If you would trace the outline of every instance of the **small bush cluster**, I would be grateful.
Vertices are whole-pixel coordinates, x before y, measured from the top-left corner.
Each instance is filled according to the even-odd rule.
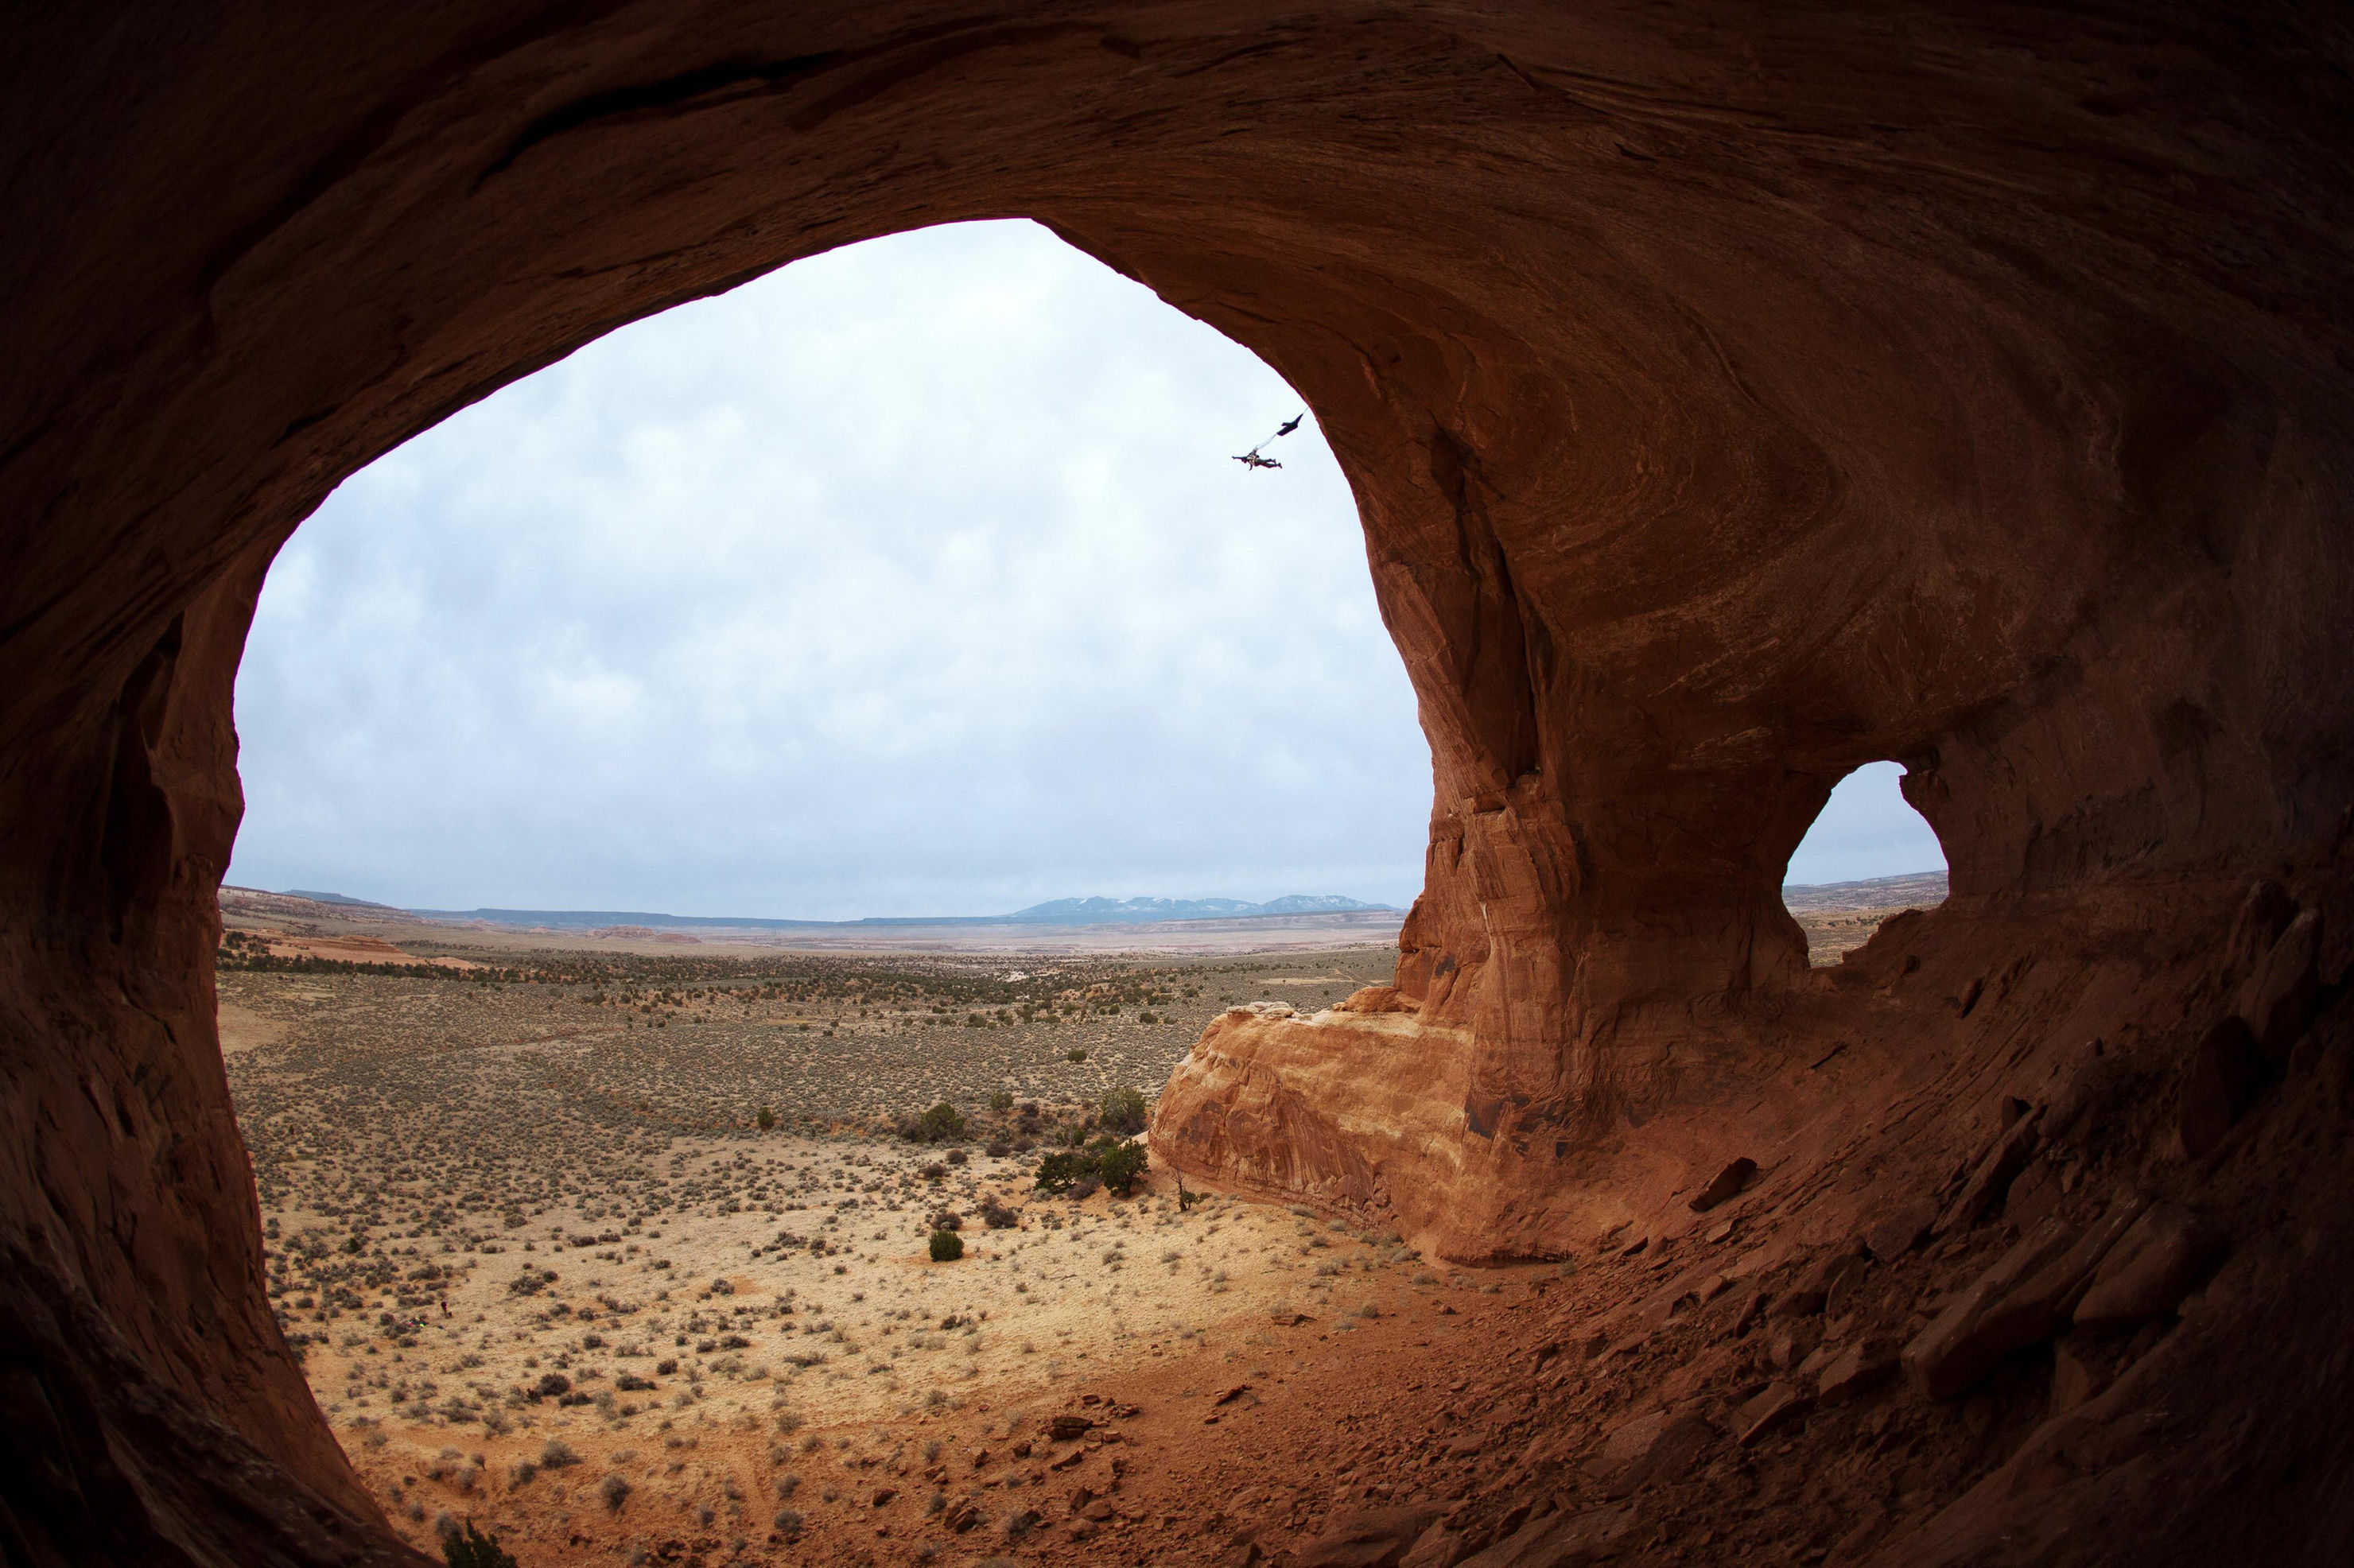
[[[966,1119],[952,1103],[944,1100],[902,1123],[899,1131],[905,1139],[911,1142],[939,1143],[965,1138],[968,1129]]]
[[[1144,1145],[1105,1134],[1082,1148],[1051,1152],[1043,1157],[1035,1182],[1037,1190],[1047,1193],[1085,1197],[1099,1183],[1119,1197],[1128,1197],[1150,1164]]]
[[[960,1260],[963,1255],[964,1246],[961,1236],[953,1230],[935,1230],[929,1239],[929,1254],[931,1260],[937,1263]]]
[[[1100,1123],[1108,1130],[1125,1135],[1132,1135],[1145,1129],[1148,1114],[1147,1101],[1140,1090],[1130,1087],[1112,1089],[1104,1095],[1099,1107]]]

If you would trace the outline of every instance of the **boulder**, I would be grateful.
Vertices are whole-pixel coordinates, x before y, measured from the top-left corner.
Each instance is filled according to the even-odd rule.
[[[2022,1232],[2031,1229],[2059,1208],[2067,1193],[2066,1181],[2072,1167],[2062,1152],[2047,1144],[2012,1183],[2003,1203],[2003,1218]]]
[[[2180,1205],[2161,1202],[2149,1207],[2105,1257],[2072,1316],[2076,1327],[2095,1330],[2122,1330],[2172,1312],[2189,1292],[2203,1283],[2228,1253],[2228,1239],[2218,1225]]]
[[[1746,1189],[1755,1178],[1759,1168],[1755,1160],[1741,1156],[1724,1166],[1703,1190],[1691,1200],[1689,1206],[1693,1213],[1705,1213],[1728,1201]]]
[[[1323,1531],[1295,1552],[1292,1561],[1296,1568],[1395,1568],[1434,1521],[1439,1510],[1428,1506],[1357,1509],[1335,1512]]]
[[[1734,1413],[1734,1426],[1739,1445],[1749,1447],[1777,1428],[1805,1414],[1813,1406],[1813,1397],[1793,1381],[1776,1381],[1746,1402]]]
[[[2278,882],[2266,878],[2253,883],[2243,899],[2223,950],[2223,972],[2229,979],[2243,980],[2253,974],[2257,967],[2299,912],[2296,901]]]
[[[2103,1391],[2108,1380],[2084,1354],[2082,1347],[2062,1340],[2055,1346],[2051,1395],[2050,1414],[2056,1418],[2080,1407]]]
[[[1649,1450],[1671,1417],[1665,1409],[1655,1409],[1636,1415],[1614,1427],[1603,1439],[1585,1467],[1588,1474],[1606,1487],[1608,1478],[1617,1475]]]
[[[1885,1263],[1910,1253],[1930,1235],[1939,1215],[1938,1206],[1924,1198],[1898,1205],[1868,1226],[1863,1234],[1863,1245],[1872,1256]]]
[[[1716,1437],[1715,1429],[1695,1414],[1681,1414],[1663,1409],[1645,1413],[1617,1425],[1604,1440],[1585,1467],[1606,1499],[1617,1500],[1653,1482],[1672,1479],[1684,1473]]]
[[[1861,1397],[1892,1380],[1901,1369],[1897,1349],[1885,1341],[1866,1339],[1841,1349],[1819,1373],[1815,1397],[1819,1405],[1833,1406]]]
[[[2318,992],[2317,965],[2320,939],[2319,912],[2309,909],[2296,916],[2274,943],[2239,990],[2233,1011],[2245,1022],[2259,1051],[2270,1062],[2283,1061],[2311,1019]]]
[[[1932,1228],[1939,1235],[1975,1225],[2000,1204],[2010,1185],[2038,1147],[2040,1113],[2032,1110],[2012,1122],[1995,1140],[1967,1177],[1962,1187]]]
[[[2055,1335],[2066,1323],[2105,1254],[2147,1210],[2147,1199],[2131,1194],[2113,1203],[2098,1221],[2080,1233],[2055,1216],[2028,1233],[1905,1346],[1900,1360],[1919,1390],[1938,1400],[1955,1397],[1977,1383],[2007,1356]]]
[[[1824,1313],[1828,1319],[1836,1320],[1847,1318],[1858,1311],[1870,1292],[1871,1265],[1864,1256],[1850,1255],[1837,1260],[1826,1269],[1824,1277]]]
[[[1728,1326],[1727,1336],[1738,1338],[1763,1319],[1772,1301],[1771,1296],[1754,1281],[1745,1286],[1738,1298]]]
[[[2120,1055],[2107,1051],[2102,1042],[2094,1040],[2053,1096],[2041,1120],[2041,1135],[2046,1142],[2066,1138],[2087,1115],[2097,1115],[2115,1102],[2120,1092],[2129,1087],[2130,1074]]]
[[[1467,1559],[1458,1568],[1575,1568],[1615,1555],[1633,1533],[1638,1520],[1633,1506],[1622,1505],[1571,1513],[1558,1512],[1523,1524],[1504,1540]]]
[[[1789,1288],[1776,1298],[1769,1310],[1776,1318],[1810,1316],[1824,1311],[1835,1287],[1850,1293],[1870,1266],[1850,1246],[1825,1251],[1800,1271]]]
[[[1461,1532],[1450,1530],[1442,1519],[1428,1526],[1400,1560],[1398,1568],[1456,1568],[1466,1554],[1467,1540]]]
[[[2263,1071],[2257,1043],[2246,1022],[2235,1014],[2221,1020],[2209,1029],[2187,1061],[2178,1085],[2177,1127],[2181,1144],[2190,1158],[2201,1158],[2214,1150],[2253,1101]]]

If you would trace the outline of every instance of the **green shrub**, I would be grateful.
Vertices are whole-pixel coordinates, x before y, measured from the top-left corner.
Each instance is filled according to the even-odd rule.
[[[1148,1167],[1147,1150],[1143,1143],[1120,1140],[1107,1137],[1097,1140],[1090,1149],[1096,1159],[1096,1171],[1106,1187],[1117,1196],[1128,1197]]]
[[[1111,1131],[1122,1134],[1132,1134],[1142,1131],[1147,1122],[1147,1102],[1141,1091],[1130,1087],[1111,1089],[1103,1096],[1099,1108],[1101,1124]]]
[[[1072,1063],[1084,1063],[1087,1058],[1087,1053],[1086,1049],[1081,1047],[1075,1047],[1066,1052],[1066,1060]]]
[[[989,1103],[991,1109],[994,1112],[1002,1113],[1011,1109],[1015,1102],[1011,1090],[1000,1089],[991,1093]]]
[[[1149,1165],[1145,1146],[1106,1134],[1083,1148],[1051,1152],[1043,1157],[1035,1182],[1038,1192],[1083,1197],[1093,1192],[1097,1181],[1119,1196],[1129,1196]]]
[[[761,1131],[765,1132],[773,1130],[777,1122],[776,1114],[771,1107],[764,1104],[758,1107],[756,1115],[757,1125]]]
[[[1086,1150],[1056,1150],[1046,1154],[1042,1158],[1035,1183],[1036,1191],[1057,1195],[1066,1192],[1081,1177],[1092,1174],[1092,1162]]]
[[[915,1138],[924,1142],[936,1143],[964,1137],[968,1125],[960,1112],[950,1103],[944,1100],[936,1104],[915,1119]]]
[[[460,1531],[454,1531],[443,1537],[443,1552],[448,1568],[520,1568],[515,1558],[500,1546],[496,1533],[485,1536],[475,1528],[469,1517]]]
[[[929,1238],[929,1254],[931,1260],[937,1263],[955,1261],[962,1257],[964,1250],[963,1240],[958,1233],[949,1230],[935,1230]]]

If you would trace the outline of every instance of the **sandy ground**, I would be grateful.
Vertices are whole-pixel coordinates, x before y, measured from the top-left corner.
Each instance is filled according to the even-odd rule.
[[[290,1019],[266,1017],[237,1003],[223,1001],[217,1009],[217,1025],[221,1047],[225,1056],[233,1056],[260,1046],[277,1044],[292,1025]]]
[[[844,1455],[868,1482],[879,1431],[917,1452],[944,1430],[1012,1452],[1013,1425],[1111,1369],[1235,1357],[1278,1315],[1341,1316],[1394,1294],[1418,1266],[1394,1238],[1358,1236],[1288,1210],[1211,1195],[1182,1211],[1173,1190],[1071,1199],[1033,1191],[1039,1155],[1119,1088],[1152,1095],[1211,1014],[1233,1002],[1278,999],[1314,1009],[1388,975],[1388,948],[1193,960],[989,963],[769,956],[718,964],[711,954],[603,957],[594,975],[561,969],[574,956],[536,949],[532,980],[505,967],[435,975],[368,973],[271,935],[237,941],[218,979],[226,1053],[262,1202],[273,1299],[323,1407],[393,1520],[422,1546],[465,1516],[554,1562],[598,1548],[647,1553],[677,1531],[817,1542],[844,1482],[820,1467],[806,1497],[779,1497],[770,1453]],[[967,1137],[933,1146],[892,1135],[898,1119],[945,1100],[969,1118]],[[965,1255],[934,1263],[928,1242],[951,1211]],[[629,1486],[619,1509],[582,1491],[618,1475]]]
[[[1809,966],[1819,968],[1837,964],[1846,953],[1863,945],[1885,920],[1911,906],[1894,906],[1850,910],[1801,910],[1793,912],[1808,939]]]
[[[393,1524],[428,1552],[461,1519],[497,1531],[523,1563],[927,1563],[1009,1555],[1054,1562],[1215,1560],[1234,1531],[1300,1541],[1354,1506],[1463,1507],[1503,1453],[1456,1429],[1511,1383],[1478,1357],[1522,1355],[1527,1323],[1510,1316],[1550,1287],[1597,1315],[1625,1305],[1607,1271],[1548,1266],[1464,1275],[1302,1211],[1208,1193],[1185,1209],[1164,1177],[1126,1200],[1035,1193],[1037,1159],[1117,1088],[1153,1095],[1209,1017],[1231,1003],[1279,999],[1312,1012],[1388,975],[1394,950],[1033,956],[595,951],[510,944],[466,949],[411,931],[386,961],[440,956],[483,968],[377,975],[251,924],[219,976],[224,1050],[257,1175],[273,1300],[323,1408]],[[892,1135],[896,1123],[943,1099],[967,1118],[965,1136],[935,1145]],[[1816,949],[1868,935],[1882,910],[1803,910]],[[951,1211],[965,1255],[934,1263],[928,1240]]]
[[[921,1210],[943,1196],[1028,1185],[991,1160],[935,1188],[889,1148],[769,1140],[745,1164],[740,1145],[688,1151],[687,1171],[724,1181],[763,1169],[854,1196],[878,1181],[907,1201],[851,1210],[831,1231],[845,1250],[748,1257],[748,1241],[824,1211],[788,1202],[779,1214],[702,1216],[608,1246],[519,1248],[461,1271],[440,1307],[403,1315],[392,1331],[347,1330],[313,1354],[306,1370],[363,1473],[398,1526],[427,1548],[450,1519],[471,1517],[535,1563],[652,1551],[665,1540],[716,1532],[728,1552],[866,1538],[878,1528],[946,1543],[949,1503],[981,1497],[993,1540],[1027,1497],[1056,1481],[1040,1427],[1046,1414],[1164,1366],[1183,1386],[1165,1397],[1202,1404],[1266,1368],[1287,1329],[1371,1323],[1435,1277],[1401,1248],[1274,1207],[1212,1196],[1181,1215],[1173,1193],[1029,1202],[1015,1227],[992,1232],[970,1220],[964,1258],[929,1262]],[[629,1484],[619,1507],[609,1506],[610,1476]]]

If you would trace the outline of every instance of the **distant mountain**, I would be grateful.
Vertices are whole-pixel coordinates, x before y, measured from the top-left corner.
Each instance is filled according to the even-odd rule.
[[[313,890],[283,889],[282,896],[304,899],[322,904],[354,906],[370,909],[398,911],[397,907],[335,893]]]
[[[881,927],[1081,926],[1153,923],[1178,920],[1270,918],[1350,913],[1397,913],[1389,906],[1331,895],[1291,895],[1261,904],[1232,899],[1078,898],[1050,901],[1008,915],[953,916],[871,916],[857,920],[833,921],[745,916],[688,916],[639,910],[567,910],[484,907],[471,909],[401,909],[338,894],[301,889],[277,893],[223,886],[222,906],[250,914],[310,919],[439,920],[513,927],[581,930],[614,927],[792,930],[831,930]]]
[[[1290,895],[1262,904],[1223,898],[1185,900],[1150,897],[1119,899],[1097,897],[1059,899],[1034,906],[1003,917],[1011,922],[1070,926],[1148,923],[1175,920],[1222,919],[1384,910],[1388,906],[1367,904],[1341,895]]]
[[[1371,910],[1387,910],[1390,906],[1366,904],[1338,895],[1290,895],[1275,899],[1258,906],[1257,913],[1265,915],[1337,913]]]
[[[1241,919],[1363,912],[1395,913],[1387,906],[1330,895],[1292,895],[1262,904],[1232,899],[1078,898],[1050,901],[1008,915],[969,916],[871,916],[846,922],[742,916],[683,916],[650,911],[479,908],[470,910],[420,909],[408,912],[425,918],[480,922],[497,926],[576,929],[623,927],[785,930],[891,927],[1034,925],[1069,927],[1204,919]]]
[[[1786,885],[1783,890],[1785,906],[1794,913],[1838,909],[1907,906],[1933,908],[1947,896],[1947,874],[1941,870],[1843,883],[1811,885]]]
[[[253,917],[309,922],[339,921],[366,921],[380,923],[415,924],[416,916],[397,908],[334,894],[290,892],[278,893],[224,885],[219,891],[219,906],[225,911]]]

